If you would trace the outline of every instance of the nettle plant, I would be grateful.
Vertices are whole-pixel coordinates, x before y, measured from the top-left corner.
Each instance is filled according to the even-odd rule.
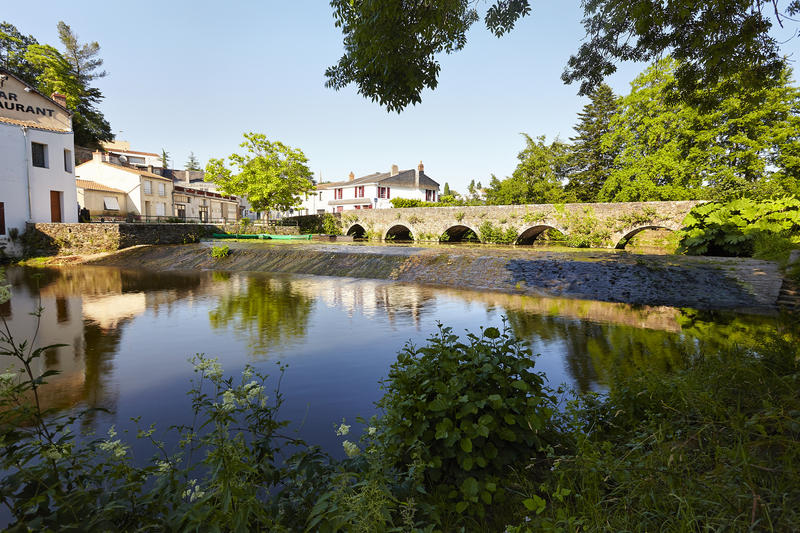
[[[502,331],[491,327],[482,330],[480,336],[468,332],[465,343],[450,328],[441,326],[426,346],[418,348],[409,342],[399,354],[383,386],[386,395],[376,404],[386,412],[380,422],[380,447],[385,457],[399,468],[412,464],[422,465],[427,492],[453,505],[457,512],[483,518],[489,505],[506,500],[506,492],[500,481],[513,465],[530,464],[553,440],[551,419],[553,415],[555,398],[544,382],[544,374],[533,372],[534,358],[527,345],[512,334],[505,322]]]

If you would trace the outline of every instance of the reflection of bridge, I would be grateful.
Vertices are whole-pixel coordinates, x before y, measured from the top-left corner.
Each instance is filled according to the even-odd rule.
[[[350,211],[342,216],[343,231],[348,235],[385,239],[428,241],[462,241],[476,238],[485,242],[492,241],[490,234],[499,235],[516,244],[532,244],[535,239],[549,230],[556,230],[569,237],[591,236],[593,241],[602,243],[607,247],[623,248],[631,237],[645,229],[666,229],[675,231],[681,228],[683,220],[692,208],[701,202],[695,201],[668,201],[664,202],[642,202],[550,205],[545,204],[510,206],[456,206]]]

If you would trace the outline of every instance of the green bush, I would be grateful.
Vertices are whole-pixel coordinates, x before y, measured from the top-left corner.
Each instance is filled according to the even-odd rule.
[[[427,491],[453,506],[455,511],[483,517],[488,507],[506,498],[501,480],[511,467],[535,457],[551,439],[550,426],[554,400],[544,383],[543,375],[532,371],[534,360],[530,350],[505,327],[502,332],[495,328],[487,328],[478,336],[468,333],[466,342],[461,342],[449,327],[440,326],[438,334],[430,338],[428,345],[418,348],[410,344],[406,345],[391,368],[387,381],[383,382],[386,393],[377,405],[386,412],[381,420],[380,448],[383,455],[399,468],[412,464],[422,464]]]
[[[230,252],[230,249],[228,245],[224,245],[222,246],[212,246],[211,253],[212,258],[219,260],[228,257]]]
[[[324,233],[330,235],[342,235],[343,232],[339,220],[333,214],[329,213],[324,213],[322,224]]]
[[[516,229],[512,228],[507,228],[505,231],[498,227],[496,227],[489,221],[484,221],[478,229],[480,234],[480,240],[485,243],[506,244],[511,244],[515,243],[519,235]]]
[[[681,234],[680,251],[693,255],[750,256],[771,256],[777,247],[788,252],[789,248],[800,247],[800,200],[792,197],[762,201],[748,199],[740,199],[725,203],[712,202],[695,206],[684,220]]]
[[[589,394],[570,402],[563,416],[564,440],[574,442],[574,448],[552,454],[551,477],[526,482],[524,505],[528,520],[509,532],[560,531],[792,531],[800,519],[800,443],[800,367],[796,347],[787,341],[762,341],[758,354],[737,347],[698,358],[693,353],[681,354],[682,367],[667,374],[643,370],[631,376],[617,376],[606,397]]]

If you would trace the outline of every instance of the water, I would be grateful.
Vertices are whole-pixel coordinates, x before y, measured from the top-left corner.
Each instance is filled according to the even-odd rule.
[[[456,333],[477,332],[481,326],[501,326],[505,316],[516,334],[529,341],[538,357],[535,368],[546,374],[552,387],[565,383],[582,390],[603,390],[612,374],[641,368],[664,372],[681,365],[680,353],[709,353],[733,342],[757,347],[772,335],[800,338],[795,322],[778,316],[749,316],[588,301],[549,299],[493,293],[438,289],[383,281],[307,276],[212,272],[180,273],[93,267],[55,269],[7,269],[14,297],[0,309],[16,339],[32,338],[36,321],[29,315],[41,301],[43,311],[37,339],[38,346],[60,343],[67,345],[50,350],[38,361],[39,370],[54,369],[62,371],[43,390],[44,406],[68,409],[99,406],[109,411],[86,418],[85,428],[103,434],[112,423],[121,431],[136,429],[130,418],[140,416],[144,427],[154,421],[160,429],[189,422],[190,408],[186,393],[195,374],[186,359],[197,352],[218,358],[228,374],[238,375],[246,363],[277,377],[277,362],[289,364],[281,385],[285,400],[281,415],[303,439],[341,455],[340,442],[332,430],[340,421],[372,416],[381,393],[379,381],[385,377],[397,353],[406,342],[421,344],[436,331],[438,322],[453,327]],[[150,453],[140,442],[133,451]]]

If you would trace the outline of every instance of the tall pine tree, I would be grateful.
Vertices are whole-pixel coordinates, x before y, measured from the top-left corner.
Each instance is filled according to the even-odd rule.
[[[572,138],[572,163],[573,167],[567,190],[573,192],[577,200],[583,202],[594,202],[603,185],[610,174],[616,153],[614,147],[603,143],[603,137],[610,131],[611,119],[618,111],[618,101],[611,88],[605,84],[601,84],[590,96],[590,101],[578,115],[579,121],[575,128],[578,135]]]

